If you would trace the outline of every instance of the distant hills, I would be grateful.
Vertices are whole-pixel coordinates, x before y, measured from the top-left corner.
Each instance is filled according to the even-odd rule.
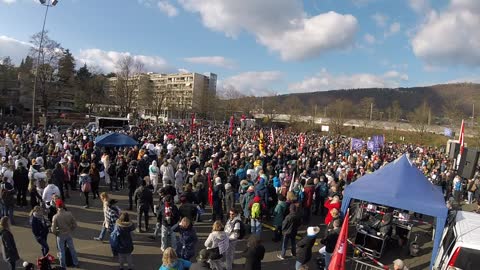
[[[320,113],[323,107],[339,99],[348,100],[354,105],[359,104],[362,99],[369,98],[373,99],[375,110],[380,111],[387,111],[394,101],[398,101],[404,115],[411,112],[426,102],[431,109],[432,114],[438,117],[444,115],[445,110],[455,107],[466,116],[472,115],[472,104],[475,104],[476,110],[480,111],[480,84],[470,83],[452,83],[420,87],[400,88],[380,88],[350,89],[288,94],[276,96],[277,102],[282,102],[292,96],[297,97],[309,109],[316,104]],[[267,99],[270,97],[265,97],[262,99]]]

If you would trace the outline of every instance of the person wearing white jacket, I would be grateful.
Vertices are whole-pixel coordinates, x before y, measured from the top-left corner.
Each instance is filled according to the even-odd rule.
[[[152,184],[154,188],[154,193],[156,193],[158,185],[159,173],[159,169],[157,165],[157,161],[154,160],[150,166],[149,167],[149,177]]]
[[[224,227],[221,221],[217,219],[214,223],[212,227],[212,231],[209,235],[204,244],[207,249],[209,256],[211,267],[211,269],[217,270],[221,270],[225,268],[222,261],[221,262],[222,255],[226,254],[229,247],[229,238],[228,234],[224,231]]]
[[[52,201],[53,195],[56,195],[60,196],[61,194],[59,188],[55,185],[53,183],[51,178],[48,179],[48,184],[43,191],[42,198],[43,201],[48,204]]]

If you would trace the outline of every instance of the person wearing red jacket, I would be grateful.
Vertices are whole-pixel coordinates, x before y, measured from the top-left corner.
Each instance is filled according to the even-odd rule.
[[[310,220],[311,212],[311,208],[313,204],[313,196],[315,192],[315,187],[313,184],[313,179],[308,179],[304,188],[304,196],[303,205],[304,209],[303,214],[303,220],[305,224],[308,224]]]
[[[328,225],[331,221],[332,219],[331,210],[335,208],[335,209],[340,210],[341,206],[341,203],[338,196],[335,196],[332,198],[327,199],[324,205],[328,210],[327,215],[325,219],[325,224],[327,224]]]

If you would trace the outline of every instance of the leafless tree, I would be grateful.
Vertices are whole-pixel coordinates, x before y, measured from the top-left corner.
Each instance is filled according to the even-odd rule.
[[[140,76],[144,69],[144,65],[142,62],[135,59],[132,56],[126,55],[117,62],[116,69],[117,80],[115,88],[116,92],[116,102],[120,107],[120,113],[124,116],[131,112],[136,105],[138,96],[135,92],[138,89],[140,81]]]

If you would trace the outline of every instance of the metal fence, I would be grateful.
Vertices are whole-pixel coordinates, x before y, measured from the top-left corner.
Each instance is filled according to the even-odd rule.
[[[374,265],[368,263],[357,259],[350,259],[350,267],[347,269],[358,270],[384,270],[384,268]]]

